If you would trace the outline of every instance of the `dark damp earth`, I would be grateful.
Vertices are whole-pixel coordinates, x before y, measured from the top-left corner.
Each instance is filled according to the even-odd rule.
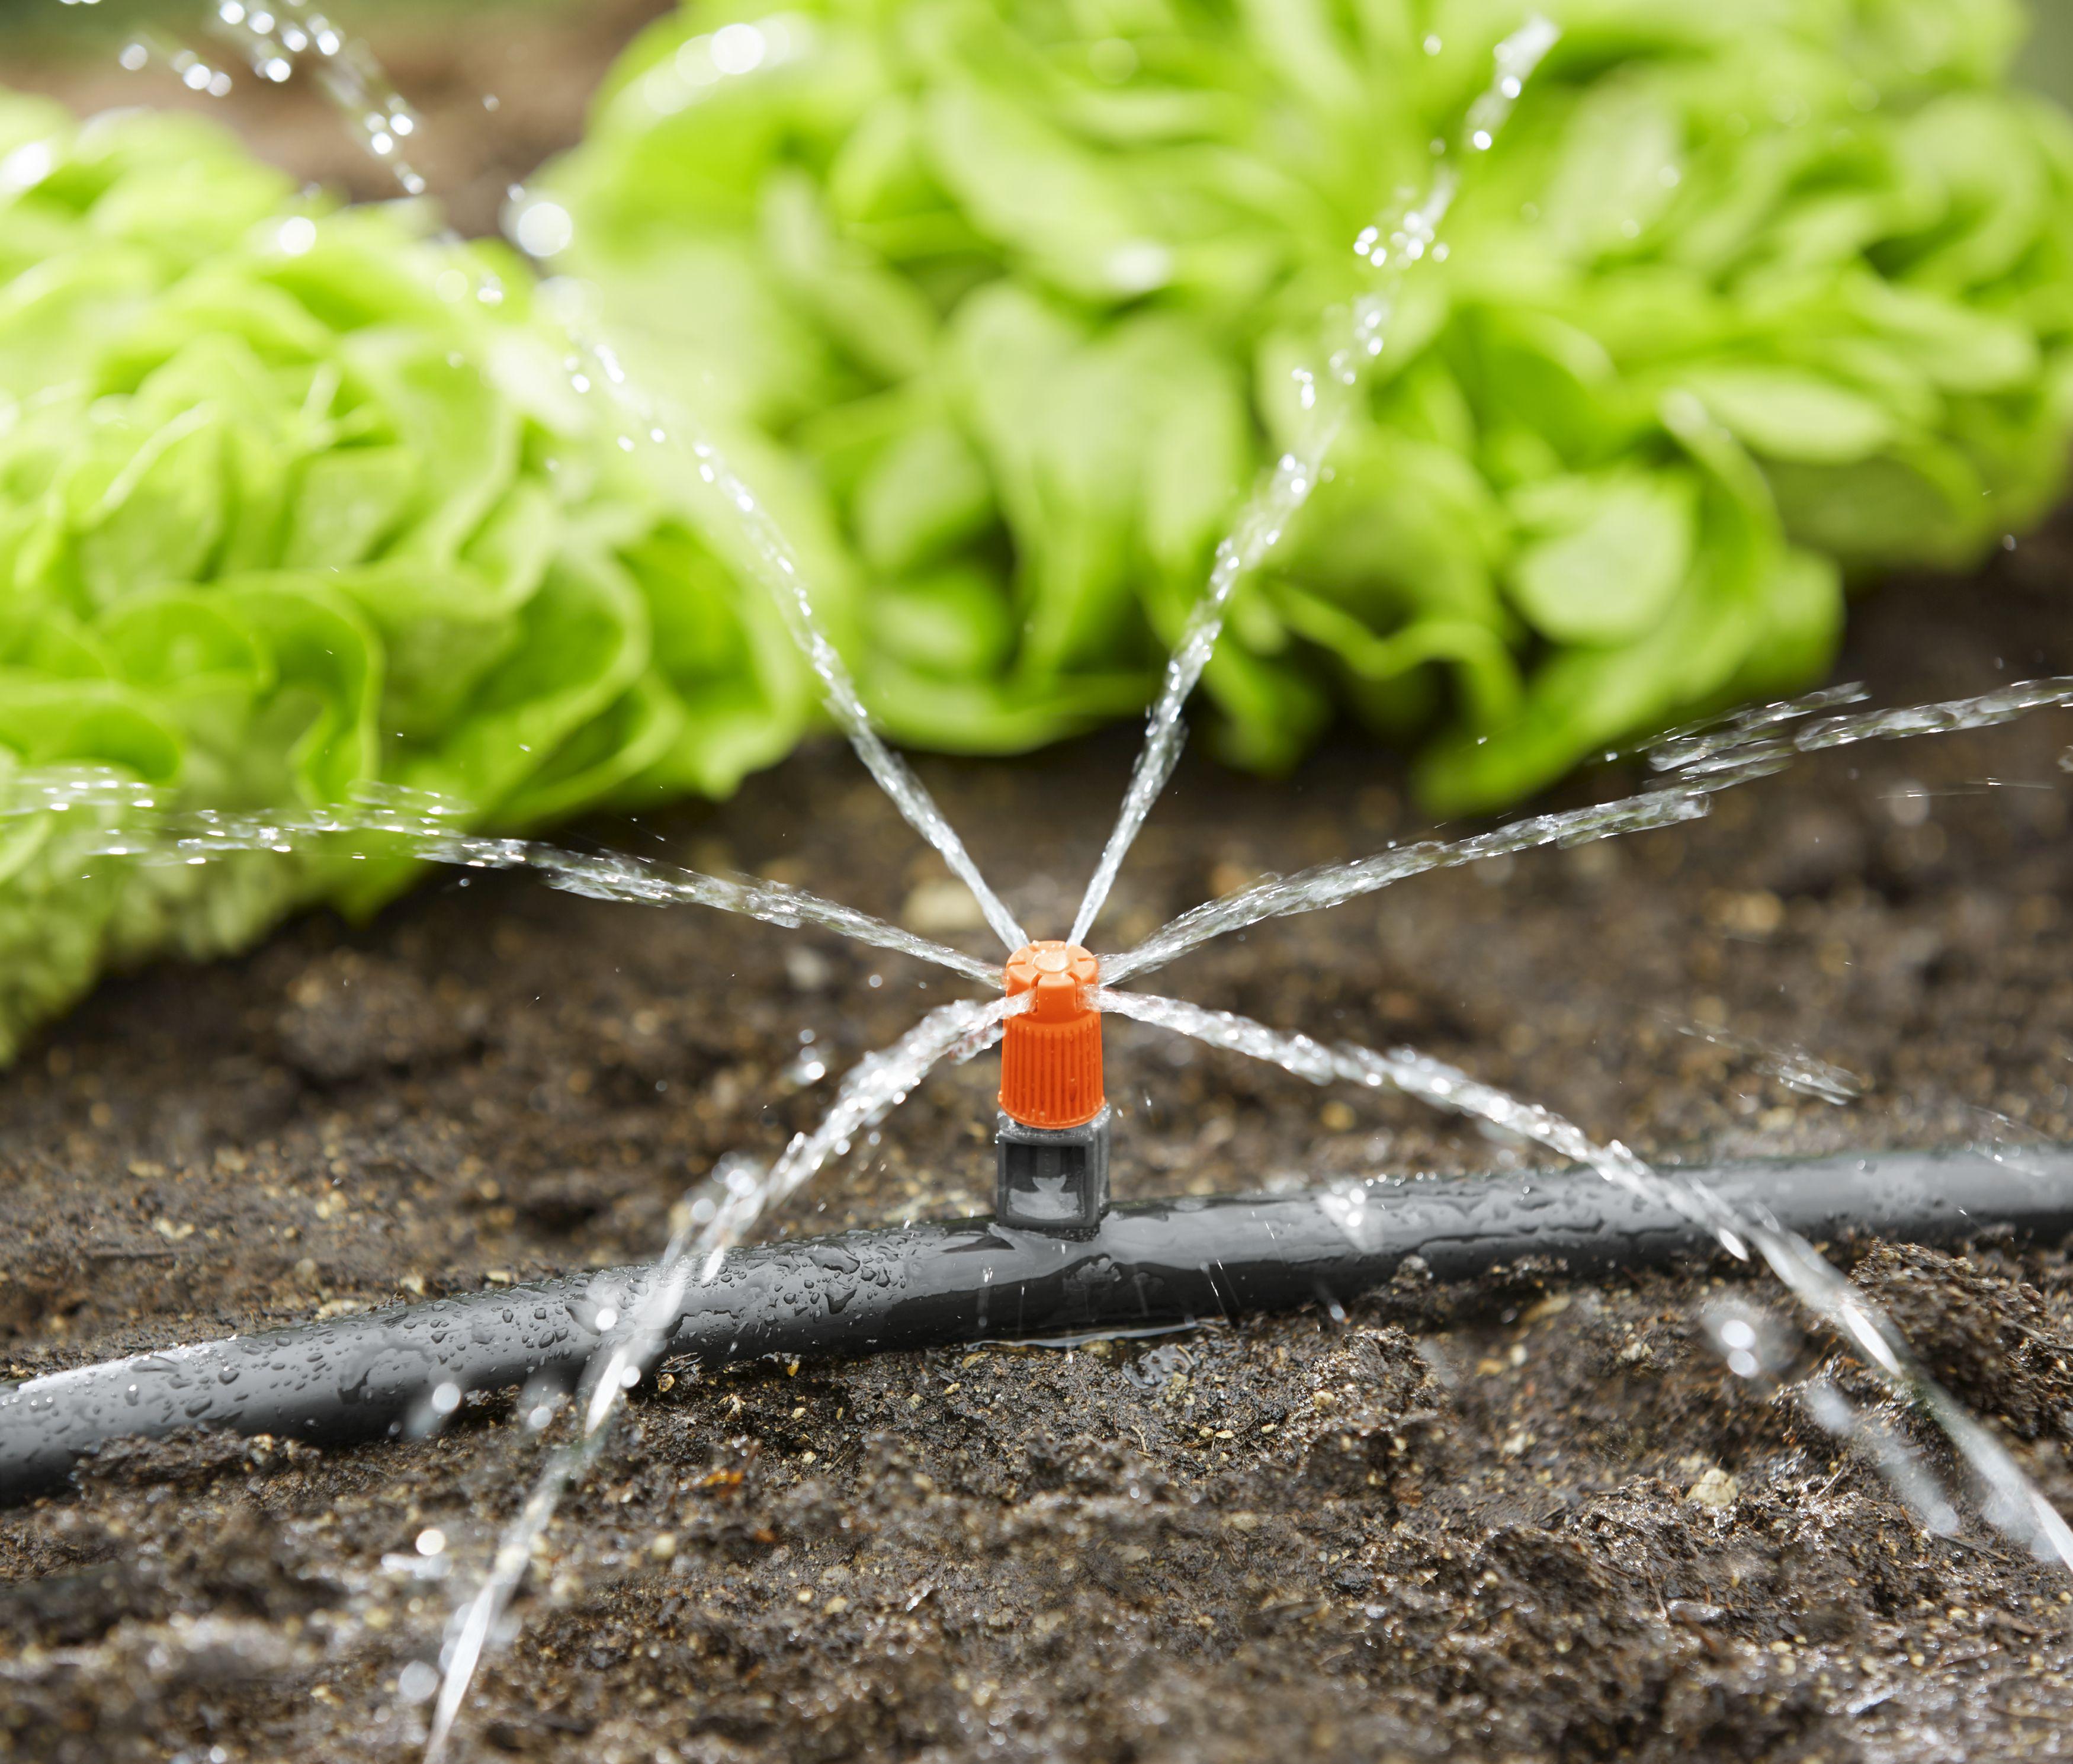
[[[1297,1314],[1148,1341],[747,1366],[708,1379],[669,1368],[637,1393],[614,1451],[566,1506],[462,1725],[467,1756],[596,1761],[880,1758],[1952,1760],[2067,1756],[2073,1589],[1968,1519],[1954,1538],[1928,1535],[1869,1465],[1815,1426],[1800,1394],[1832,1345],[1803,1339],[1763,1384],[1726,1370],[1698,1317],[1724,1300],[1793,1322],[1775,1284],[1723,1263],[1646,1280],[1580,1285],[1540,1265],[1457,1292],[1405,1281],[1342,1321]],[[729,1148],[769,1153],[825,1106],[841,1070],[962,983],[810,934],[567,898],[518,876],[435,877],[368,926],[306,918],[241,962],[113,981],[0,1078],[0,1364],[18,1378],[115,1354],[654,1254],[684,1185]],[[1688,1159],[2073,1138],[2073,844],[2067,828],[2073,714],[2046,713],[1997,732],[1835,753],[1722,802],[1708,823],[1442,876],[1217,946],[1146,984],[1314,1032],[1420,1046],[1655,1155]],[[340,1451],[204,1436],[106,1448],[61,1495],[0,1516],[0,1752],[34,1760],[392,1760],[414,1755],[442,1625],[530,1478],[538,1451],[495,1399],[471,1401],[439,1440]],[[1109,1028],[1123,1196],[1293,1186],[1351,1173],[1516,1169],[1531,1156],[1392,1099],[1326,1090],[1129,1025]],[[1832,1244],[2060,1505],[2073,1508],[2073,1277],[2061,1248],[1984,1242],[1968,1255]],[[799,882],[980,950],[966,905],[843,752],[823,746],[757,780],[733,803],[579,829],[587,840]],[[1349,743],[1275,785],[1190,760],[1125,874],[1095,945],[1114,949],[1213,892],[1414,831],[1395,765]],[[505,183],[575,130],[589,82],[651,0],[625,0],[582,31],[549,8],[457,44],[439,20],[381,47],[464,162],[444,169],[464,224],[488,225]],[[1969,581],[1896,583],[1864,602],[1840,674],[1896,704],[2073,670],[2073,536],[2062,529]],[[1123,732],[1010,765],[925,765],[950,814],[1038,935],[1061,931],[1112,814],[1132,745]],[[942,1074],[777,1222],[790,1234],[981,1210],[989,1186],[991,1061]],[[328,122],[262,93],[225,109],[286,163],[365,183]],[[10,68],[89,106],[146,97],[112,71]],[[1773,1075],[1795,1049],[1854,1074],[1862,1096],[1838,1107]],[[1563,804],[1632,788],[1630,766],[1575,782]]]
[[[1696,1315],[1725,1298],[1791,1321],[1777,1288],[1726,1265],[1585,1286],[1536,1265],[1466,1292],[1405,1282],[1343,1321],[1297,1314],[1149,1341],[766,1365],[652,1380],[604,1465],[567,1504],[464,1725],[472,1756],[608,1760],[880,1758],[1943,1759],[2064,1755],[2073,1589],[1972,1521],[1939,1539],[1809,1418],[1799,1392],[1831,1346],[1806,1340],[1766,1385],[1728,1372]],[[653,1253],[686,1181],[733,1147],[769,1153],[824,1106],[839,1071],[962,983],[814,934],[556,896],[523,876],[443,875],[365,927],[306,918],[241,962],[113,981],[0,1080],[0,1157],[10,1198],[0,1286],[8,1375]],[[2067,713],[2044,713],[1999,731],[1832,754],[1728,799],[1707,823],[1424,880],[1201,952],[1154,983],[1292,1028],[1422,1047],[1667,1158],[2066,1138],[2073,1033]],[[61,1496],[0,1516],[0,1729],[24,1758],[385,1759],[411,1756],[443,1621],[526,1485],[538,1449],[486,1399],[435,1441],[336,1450],[204,1436],[107,1448]],[[1351,1172],[1515,1168],[1531,1156],[1398,1100],[1332,1091],[1111,1021],[1122,1194],[1286,1186]],[[1984,1243],[1970,1256],[1835,1244],[2059,1502],[2073,1508],[2073,1275],[2061,1250]],[[803,754],[724,805],[580,829],[581,837],[802,882],[979,950],[966,904],[839,748]],[[1098,945],[1107,948],[1263,870],[1372,849],[1412,828],[1394,765],[1350,743],[1277,787],[1191,760],[1127,872]],[[1864,604],[1844,673],[1898,703],[2068,670],[2063,541],[2046,535],[1977,582],[1895,583]],[[1035,929],[1061,926],[1110,816],[1131,748],[1127,732],[1010,765],[925,765],[946,806]],[[942,1073],[778,1222],[795,1234],[983,1207],[992,1063]],[[1795,1049],[1855,1074],[1864,1094],[1843,1107],[1785,1087],[1766,1064]],[[1575,782],[1563,802],[1630,788],[1632,768]]]

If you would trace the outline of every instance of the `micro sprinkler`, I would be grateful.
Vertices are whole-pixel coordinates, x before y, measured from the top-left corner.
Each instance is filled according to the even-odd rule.
[[[1098,962],[1085,948],[1061,940],[1045,940],[1027,944],[1008,959],[1003,973],[1008,997],[1032,995],[1030,1008],[1008,1020],[1004,1028],[997,1132],[995,1218],[1001,1225],[1074,1236],[1091,1234],[1108,1210],[1111,1114],[1104,1096],[1101,1020],[1088,995],[1098,982]]]

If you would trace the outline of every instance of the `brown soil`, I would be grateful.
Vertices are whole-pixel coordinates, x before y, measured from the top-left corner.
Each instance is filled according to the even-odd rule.
[[[642,24],[674,10],[670,0],[505,0],[493,5],[379,0],[340,10],[341,20],[367,40],[422,123],[412,156],[455,225],[469,235],[496,233],[509,189],[580,135],[593,91],[614,58]],[[360,200],[389,200],[398,194],[391,174],[357,143],[303,74],[278,86],[249,73],[231,49],[202,29],[213,1],[117,0],[105,16],[64,14],[61,30],[32,15],[0,19],[0,85],[58,96],[81,114],[141,104],[196,110],[234,127],[261,155],[297,175]],[[233,89],[221,99],[187,91],[163,64],[129,72],[115,59],[130,31],[141,23],[167,49],[188,47],[233,76]]]
[[[476,1754],[569,1758],[1898,1758],[2060,1755],[2073,1638],[2067,1585],[1972,1523],[1952,1540],[1926,1535],[1865,1462],[1814,1427],[1796,1393],[1828,1349],[1808,1343],[1763,1384],[1725,1371],[1696,1317],[1723,1296],[1791,1324],[1776,1289],[1724,1267],[1581,1288],[1538,1268],[1474,1294],[1269,1320],[1155,1342],[888,1356],[859,1364],[757,1365],[653,1393],[561,1521],[466,1725]],[[16,1377],[126,1350],[652,1253],[682,1186],[729,1147],[770,1152],[823,1103],[801,1050],[838,1070],[957,983],[803,932],[582,901],[501,877],[437,879],[365,928],[308,919],[241,962],[113,982],[0,1082],[0,1141],[14,1227],[0,1248],[0,1315]],[[1757,786],[1703,825],[1420,882],[1202,953],[1160,983],[1288,1025],[1421,1045],[1654,1152],[1692,1156],[2067,1135],[2073,976],[2062,922],[2073,880],[2059,767],[2073,716],[2042,714],[2001,732],[1838,754]],[[0,1723],[25,1758],[406,1758],[425,1712],[398,1691],[514,1505],[535,1453],[486,1400],[437,1441],[334,1452],[205,1438],[109,1449],[64,1496],[0,1518]],[[1126,1194],[1284,1185],[1341,1170],[1486,1169],[1524,1158],[1401,1102],[1339,1096],[1120,1024],[1110,1032]],[[1859,1270],[2063,1505],[2073,1506],[2073,1275],[2059,1251],[1987,1245],[1969,1259],[1882,1250]],[[1370,849],[1410,826],[1387,764],[1346,748],[1276,787],[1190,765],[1120,888],[1107,946],[1263,868]],[[843,752],[823,747],[758,780],[732,804],[588,830],[598,839],[790,878],[938,928],[943,880]],[[1986,585],[1895,587],[1863,608],[1850,667],[1887,703],[1950,694],[2067,666],[2057,552],[2042,540]],[[946,807],[1032,924],[1053,928],[1093,856],[1129,752],[1121,735],[1011,765],[928,765]],[[851,1165],[793,1204],[789,1231],[978,1209],[987,1177],[985,1061],[934,1078]],[[1841,1108],[1783,1089],[1750,1049],[1796,1046],[1852,1070],[1867,1094]],[[1572,799],[1626,787],[1618,769],[1572,786]],[[1028,840],[1037,810],[1073,836]]]
[[[855,1758],[1947,1760],[2065,1755],[2073,1589],[1970,1520],[1953,1539],[1925,1535],[1867,1463],[1813,1426],[1798,1393],[1829,1348],[1804,1342],[1758,1384],[1724,1370],[1696,1317],[1723,1300],[1792,1322],[1775,1288],[1724,1266],[1589,1286],[1532,1267],[1471,1295],[1399,1294],[1340,1323],[1306,1314],[1152,1342],[749,1366],[645,1394],[607,1461],[570,1502],[464,1725],[472,1755],[612,1761]],[[673,1201],[724,1149],[773,1150],[822,1106],[836,1072],[956,983],[804,932],[583,902],[508,877],[435,879],[369,926],[307,919],[241,962],[113,982],[1,1080],[0,1352],[16,1378],[135,1349],[653,1253]],[[1216,946],[1156,983],[1292,1027],[1422,1045],[1658,1155],[1704,1157],[2071,1135],[2073,867],[2062,765],[2073,716],[2048,713],[1996,732],[1836,754],[1726,800],[1707,824],[1407,884],[1382,897]],[[425,1708],[406,1695],[537,1460],[492,1400],[433,1441],[338,1452],[205,1437],[109,1448],[60,1496],[0,1517],[0,1750],[33,1759],[384,1759],[412,1756]],[[1110,1032],[1124,1194],[1288,1185],[1345,1171],[1484,1170],[1531,1160],[1403,1103],[1329,1093],[1120,1024]],[[2059,1502],[2073,1508],[2073,1274],[2059,1250],[1986,1243],[1968,1258],[1880,1249],[1858,1271]],[[1098,943],[1111,947],[1259,871],[1369,850],[1411,828],[1393,765],[1348,748],[1271,786],[1191,762],[1140,847]],[[595,839],[794,880],[948,935],[942,878],[843,752],[822,748],[756,781],[732,804],[586,830]],[[1846,670],[1888,703],[1972,692],[2073,664],[2065,542],[2042,539],[1977,583],[1896,586],[1861,608]],[[575,29],[549,14],[469,47],[382,41],[407,89],[472,142],[460,216],[486,226],[504,183],[569,135],[596,68],[647,6],[624,4]],[[1033,925],[1057,929],[1111,815],[1131,745],[1121,734],[1011,765],[927,765],[947,809]],[[779,1222],[792,1233],[980,1208],[988,1177],[989,1070],[943,1073]],[[310,175],[364,181],[327,130],[256,93],[235,119]],[[1834,1107],[1767,1076],[1766,1053],[1797,1047],[1852,1070],[1865,1097]],[[513,52],[568,76],[507,82],[488,129],[457,122],[499,79],[468,57]],[[138,100],[126,76],[10,68],[90,104]],[[1567,801],[1629,787],[1618,769],[1571,786]]]

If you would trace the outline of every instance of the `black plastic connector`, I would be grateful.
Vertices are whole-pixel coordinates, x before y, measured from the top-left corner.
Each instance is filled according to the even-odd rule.
[[[1047,1129],[1025,1126],[1003,1112],[998,1116],[995,1218],[1000,1223],[1018,1228],[1078,1235],[1096,1230],[1109,1208],[1111,1111],[1106,1104],[1091,1120],[1071,1128]]]

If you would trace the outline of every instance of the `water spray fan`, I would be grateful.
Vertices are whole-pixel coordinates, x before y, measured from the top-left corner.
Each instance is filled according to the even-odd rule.
[[[1333,1045],[1182,1000],[1108,990],[1218,929],[1328,905],[1444,863],[1693,818],[1717,791],[1765,774],[1795,752],[1988,723],[2073,699],[2068,682],[2033,682],[1969,703],[1793,723],[1828,704],[1777,707],[1651,759],[1682,776],[1642,798],[1543,818],[1446,847],[1436,842],[1240,890],[1103,963],[1082,944],[1178,750],[1181,709],[1210,663],[1226,616],[1241,636],[1251,617],[1225,554],[1186,612],[1124,810],[1066,941],[1030,942],[920,782],[883,741],[826,627],[798,554],[720,451],[700,436],[685,451],[758,540],[758,560],[824,689],[824,703],[900,810],[966,883],[1010,954],[996,1002],[952,1001],[852,1070],[819,1127],[795,1137],[766,1171],[723,1164],[719,1204],[686,1217],[653,1267],[394,1312],[59,1373],[0,1393],[0,1493],[47,1487],[101,1439],[197,1421],[333,1438],[418,1430],[452,1412],[466,1388],[575,1387],[574,1435],[551,1450],[488,1575],[455,1625],[427,1756],[442,1756],[477,1667],[564,1492],[596,1461],[623,1395],[666,1352],[714,1360],[795,1347],[841,1350],[1024,1333],[1031,1325],[1110,1329],[1363,1294],[1402,1269],[1412,1239],[1399,1227],[1437,1202],[1419,1247],[1467,1271],[1487,1257],[1572,1249],[1583,1267],[1615,1237],[1642,1255],[1676,1245],[1759,1255],[1811,1311],[1857,1342],[1880,1383],[1937,1420],[1989,1496],[1986,1516],[2045,1556],[2073,1568],[2073,1535],[2012,1457],[1943,1391],[1892,1325],[1806,1239],[1866,1206],[1896,1226],[1948,1234],[1956,1192],[2011,1225],[2063,1230],[2065,1184],[1987,1160],[1899,1160],[1901,1183],[1859,1158],[1787,1174],[1655,1170],[1629,1151],[1415,1050]],[[1386,1178],[1312,1194],[1110,1210],[1102,1008],[1272,1062],[1308,1080],[1392,1090],[1518,1134],[1582,1168],[1544,1186],[1537,1180],[1465,1232],[1494,1185],[1453,1185],[1399,1197]],[[975,1053],[997,1033],[1003,1045],[993,1218],[744,1251],[749,1230],[946,1059]],[[1675,442],[1696,538],[1724,509],[1774,542],[1731,551],[1754,573],[1714,591],[1809,587],[1806,554],[1791,549],[1718,381],[1711,404],[1689,374],[1658,391],[1649,420]],[[638,900],[688,899],[795,925],[806,919],[987,979],[983,963],[805,895],[613,863],[583,867],[542,847],[460,841],[448,861],[537,865],[586,892]],[[1464,138],[1485,153],[1522,83],[1556,34],[1539,19],[1498,44],[1491,84],[1466,110]],[[769,56],[770,36],[738,20],[714,31],[688,66],[745,76]],[[1543,479],[1613,472],[1617,549],[1631,546],[1635,510],[1663,487],[1636,488],[1623,464],[1560,459]],[[1128,249],[1101,261],[1134,302],[1166,286],[1171,261]],[[1381,358],[1412,289],[1406,276],[1350,333]],[[1322,440],[1276,468],[1297,512],[1324,460]],[[1355,242],[1415,262],[1440,242],[1430,227]],[[1760,644],[1782,629],[1769,601],[1729,622],[1731,636]],[[1606,512],[1574,484],[1532,505],[1586,511],[1572,542]],[[975,27],[984,10],[917,3],[904,16]],[[1737,680],[1747,653],[1722,640],[1729,671],[1678,690],[1696,698]],[[1520,487],[1548,463],[1526,435],[1508,451]],[[1335,384],[1388,397],[1399,377],[1333,373]],[[1688,620],[1650,629],[1681,656],[1696,641]],[[1618,714],[1650,721],[1661,704],[1613,694]],[[1281,506],[1271,484],[1259,509],[1279,542]],[[527,1426],[550,1425],[553,1404],[525,1405]],[[1803,428],[1819,402],[1791,406]],[[1033,3],[1012,19],[1054,17]],[[1585,543],[1564,567],[1592,563]]]

